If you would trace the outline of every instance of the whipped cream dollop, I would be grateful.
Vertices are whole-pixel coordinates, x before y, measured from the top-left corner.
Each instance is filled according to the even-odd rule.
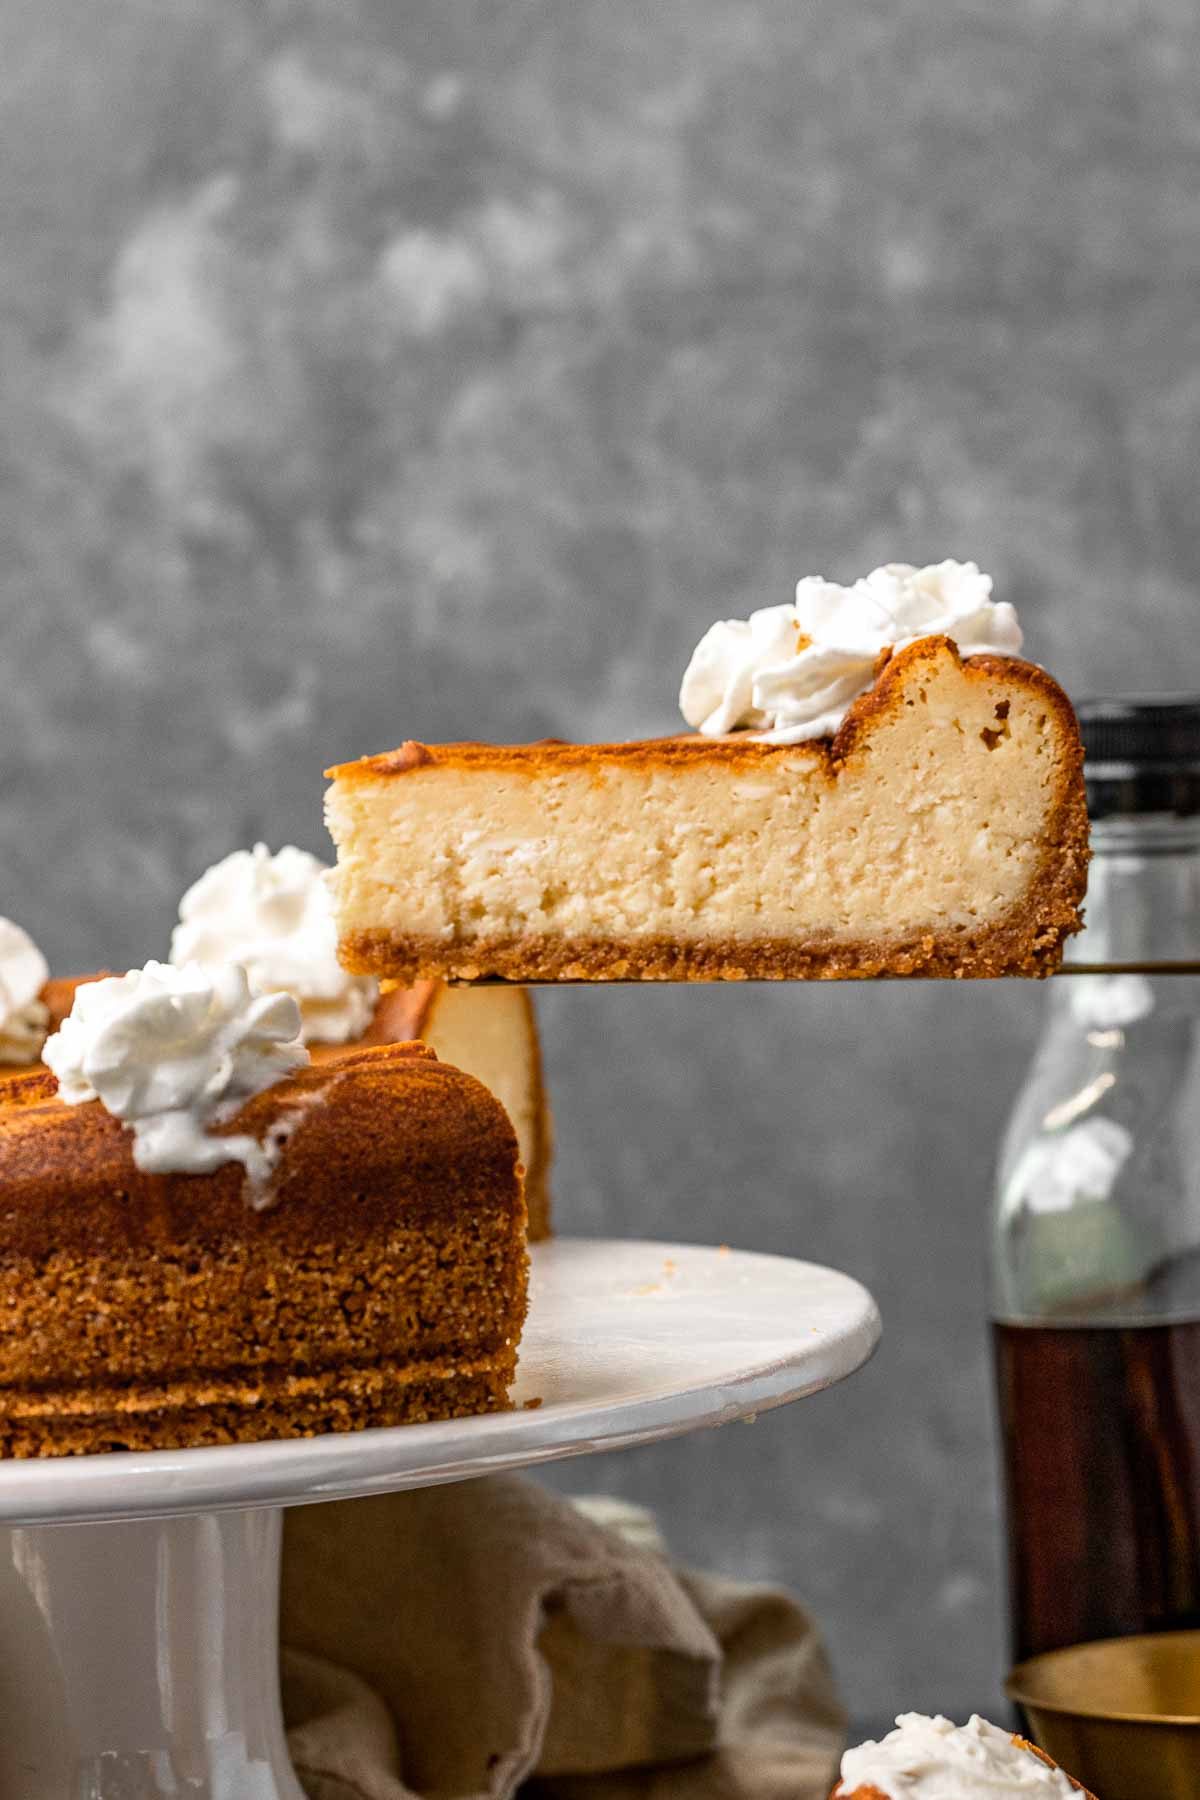
[[[83,985],[77,990],[71,1012],[44,1047],[43,1060],[58,1078],[60,1096],[71,1105],[99,1099],[108,1110],[133,1128],[133,1161],[147,1173],[207,1173],[230,1161],[241,1161],[253,1185],[265,1182],[277,1160],[285,1134],[275,1131],[265,1144],[246,1134],[212,1135],[210,1128],[231,1118],[246,1101],[310,1059],[300,1039],[300,1009],[287,994],[256,995],[241,965],[175,967],[151,961],[143,969]]]
[[[250,851],[235,851],[207,870],[184,894],[170,945],[172,964],[240,962],[259,993],[289,993],[299,1004],[304,1042],[344,1043],[362,1036],[371,1021],[380,995],[376,980],[347,973],[338,962],[336,927],[326,877],[328,869],[317,857],[290,845],[273,855],[261,842]]]
[[[1021,649],[1022,633],[1012,605],[991,600],[992,580],[973,563],[948,561],[922,568],[906,564],[887,564],[847,587],[813,576],[798,581],[794,604],[758,610],[747,620],[726,620],[711,626],[694,653],[681,685],[680,706],[687,723],[707,735],[723,735],[743,728],[760,734],[766,742],[792,743],[833,735],[843,722],[852,703],[871,688],[879,656],[935,634],[951,638],[963,656],[985,652],[1015,654]]]
[[[41,1053],[49,1020],[48,1010],[40,998],[41,990],[49,975],[48,965],[40,950],[26,932],[11,920],[0,916],[0,1064],[20,1064],[35,1061]]]
[[[1009,1734],[976,1715],[960,1728],[944,1717],[909,1713],[898,1716],[895,1729],[878,1742],[869,1741],[844,1753],[841,1765],[841,1788],[848,1796],[860,1788],[872,1787],[893,1800],[994,1800],[998,1796],[1059,1796],[1066,1800],[1077,1793],[1065,1773],[1049,1766],[1014,1741]]]

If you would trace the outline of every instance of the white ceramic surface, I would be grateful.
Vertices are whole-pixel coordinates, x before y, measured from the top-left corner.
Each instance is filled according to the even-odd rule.
[[[774,1257],[690,1246],[564,1240],[536,1247],[516,1410],[506,1415],[285,1443],[0,1464],[0,1662],[0,1800],[304,1800],[286,1754],[279,1699],[277,1653],[280,1506],[445,1482],[724,1423],[830,1385],[866,1361],[878,1340],[879,1318],[872,1298],[852,1279],[817,1266]]]
[[[279,1556],[282,1511],[265,1508],[106,1524],[0,1529],[0,1797],[4,1800],[305,1800],[287,1757],[279,1692],[278,1635]]]
[[[871,1296],[852,1278],[815,1265],[757,1253],[640,1241],[599,1241],[564,1238],[534,1247],[531,1307],[523,1340],[514,1412],[472,1419],[256,1445],[0,1463],[0,1521],[8,1524],[144,1518],[201,1510],[304,1503],[458,1480],[601,1449],[632,1445],[747,1416],[833,1384],[866,1362],[879,1338],[879,1316]]]

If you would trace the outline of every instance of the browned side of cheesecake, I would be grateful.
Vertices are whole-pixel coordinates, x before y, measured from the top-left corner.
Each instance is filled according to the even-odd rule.
[[[55,1033],[72,1009],[78,987],[112,977],[112,971],[104,970],[77,977],[50,977],[44,985],[40,997],[48,1012],[47,1035]]]
[[[403,745],[400,750],[331,769],[330,824],[338,844],[339,944],[345,967],[408,982],[424,977],[526,981],[1040,976],[1057,967],[1066,937],[1079,929],[1089,852],[1081,743],[1072,707],[1060,687],[1039,667],[1008,656],[960,657],[948,639],[929,637],[890,658],[833,739],[790,745],[770,744],[750,733],[592,746]],[[649,812],[687,784],[692,795],[773,785],[781,806],[803,792],[803,829],[773,845],[777,863],[793,855],[797,881],[808,883],[807,916],[789,926],[786,895],[771,930],[758,929],[759,894],[721,909],[721,880],[678,898],[678,850],[663,850],[656,868],[639,867],[624,892],[616,878],[588,918],[593,870],[612,854],[602,837],[569,868],[558,803],[570,782],[577,820],[588,814],[587,789],[619,784],[634,798],[612,816],[621,824],[636,804],[644,781]],[[498,865],[494,908],[465,882],[459,854],[449,840],[436,846],[437,871],[412,890],[412,912],[425,914],[423,929],[407,929],[390,871],[374,874],[396,828],[408,829],[406,789],[418,810],[427,794],[445,793],[444,816],[453,820],[455,793],[471,794],[462,836],[485,836],[489,790],[499,819],[506,804],[523,825],[498,834],[523,846],[542,840],[564,851],[564,880],[556,885],[551,859],[540,862],[532,900],[513,903]],[[903,835],[925,836],[945,862],[947,883],[972,845],[936,840],[932,825],[943,791],[952,793],[962,832],[992,831],[991,801],[1004,782],[999,770],[1028,782],[1037,832],[1008,834],[949,926],[938,915],[938,876],[930,878],[930,910],[925,917],[909,860],[906,910],[888,859],[904,860]],[[729,829],[708,833],[700,800],[690,841],[706,836],[706,852],[727,877],[739,830],[734,806]],[[878,817],[891,765],[925,758],[892,818]],[[1021,882],[997,904],[993,890],[1009,855],[1008,842],[1025,858]],[[877,827],[881,849],[874,867],[853,868]],[[655,898],[661,893],[675,928],[657,931]],[[569,925],[546,930],[565,898],[575,908]],[[851,925],[833,923],[849,908],[856,914]],[[492,928],[489,911],[505,916],[502,930]],[[627,921],[617,933],[606,922],[615,915]],[[979,782],[979,805],[971,812],[973,782]],[[553,787],[553,806],[535,798]],[[828,919],[818,902],[829,887]]]
[[[1019,1734],[1013,1733],[1013,1742],[1025,1750],[1043,1764],[1052,1769],[1062,1769],[1048,1754],[1035,1743]],[[1065,1770],[1061,1770],[1074,1789],[1084,1796],[1084,1800],[1097,1800],[1095,1795]]]
[[[481,1084],[412,1044],[361,1051],[332,1064],[304,1069],[251,1100],[222,1130],[285,1140],[268,1195],[254,1194],[236,1162],[208,1175],[147,1175],[133,1165],[131,1133],[97,1102],[68,1107],[45,1072],[12,1084],[0,1113],[0,1454],[24,1456],[258,1440],[459,1416],[506,1407],[526,1301],[525,1211],[515,1135],[504,1110]]]

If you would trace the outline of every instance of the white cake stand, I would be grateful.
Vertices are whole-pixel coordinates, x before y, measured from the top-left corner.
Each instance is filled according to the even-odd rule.
[[[869,1293],[847,1275],[784,1258],[692,1246],[562,1239],[534,1248],[531,1301],[513,1413],[282,1443],[4,1463],[0,1477],[0,1797],[19,1800],[304,1800],[285,1751],[276,1652],[282,1507],[455,1481],[723,1424],[825,1388],[862,1366],[879,1340],[879,1316]]]

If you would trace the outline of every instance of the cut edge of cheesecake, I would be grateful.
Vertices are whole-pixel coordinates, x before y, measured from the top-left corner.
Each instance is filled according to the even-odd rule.
[[[424,976],[466,981],[825,979],[1045,975],[1057,967],[1066,938],[1079,928],[1089,854],[1082,746],[1071,703],[1053,678],[1034,663],[992,654],[962,658],[950,639],[931,636],[880,662],[874,686],[854,704],[834,738],[781,746],[744,731],[720,739],[697,735],[606,745],[415,745],[330,769],[327,819],[339,853],[334,880],[341,960],[348,968],[409,983]],[[502,928],[488,929],[488,905],[474,896],[451,835],[488,818],[503,839],[502,807],[526,818],[525,843],[538,836],[523,780],[577,784],[576,830],[602,827],[594,796],[623,781],[622,827],[673,787],[689,784],[702,800],[724,773],[744,793],[775,784],[753,830],[770,851],[771,813],[787,811],[773,849],[807,885],[808,920],[757,932],[755,886],[727,859],[719,879],[691,901],[696,919],[717,900],[732,922],[723,929],[655,929],[633,885],[623,907],[632,929],[542,927],[537,907],[503,906],[504,868],[493,871]],[[1012,814],[1023,772],[1038,795],[992,844],[965,839],[991,831],[994,815]],[[900,865],[890,885],[870,860],[871,832]],[[946,863],[926,884],[935,901],[922,913],[922,849]],[[1023,871],[1010,894],[988,894],[1012,858]],[[936,885],[957,890],[958,917],[938,916]],[[470,817],[445,792],[449,774],[472,796]],[[948,809],[950,841],[940,842],[929,821],[939,805]],[[429,819],[405,815],[426,782]],[[436,922],[411,930],[413,898]],[[737,824],[712,853],[714,866],[739,833]],[[397,820],[411,833],[408,843],[388,845]],[[554,893],[552,853],[540,872]],[[677,920],[687,909],[670,887]],[[701,835],[710,823],[700,809],[695,821]],[[796,911],[786,896],[779,917]],[[435,873],[436,857],[455,866]],[[574,909],[587,919],[588,896]]]

